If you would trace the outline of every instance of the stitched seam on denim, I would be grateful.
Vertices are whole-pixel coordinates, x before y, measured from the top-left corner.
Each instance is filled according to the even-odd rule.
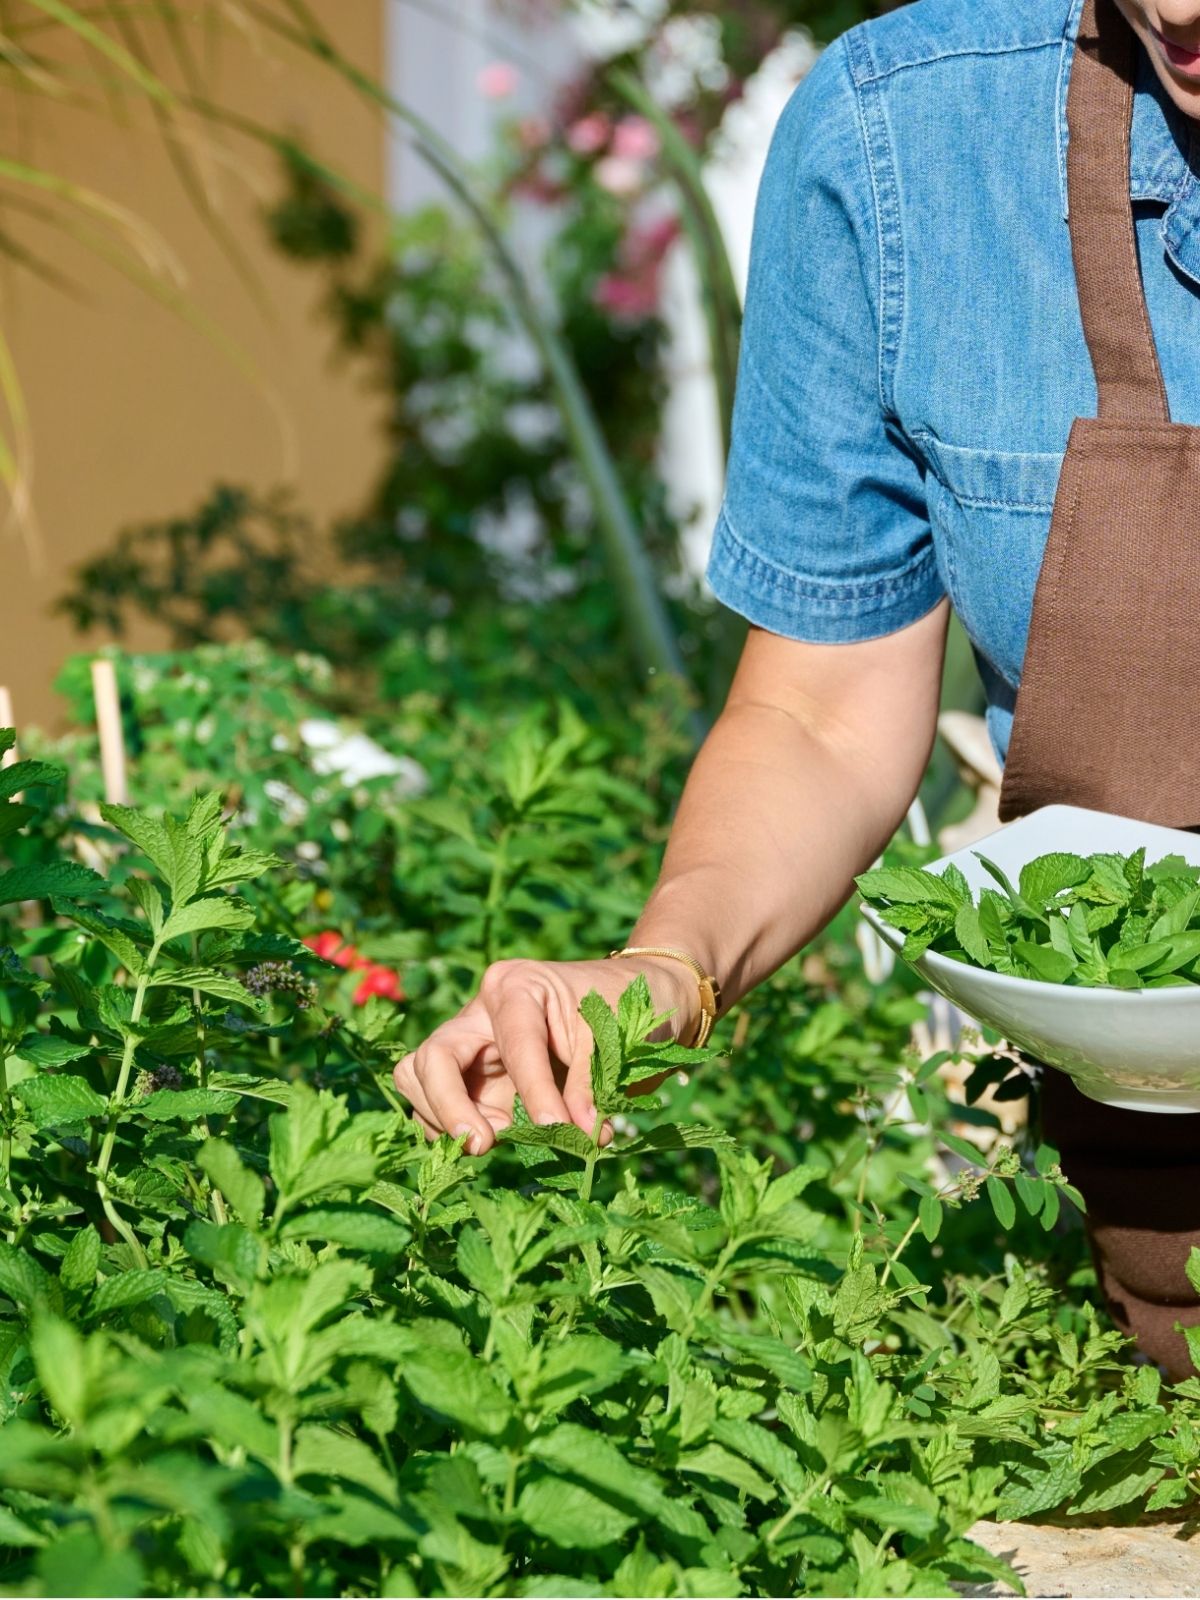
[[[1053,510],[1053,501],[1036,501],[995,499],[970,495],[955,490],[948,485],[944,485],[948,493],[961,505],[982,509],[991,509],[1043,515]]]
[[[1055,126],[1056,156],[1059,176],[1061,212],[1064,220],[1068,220],[1069,204],[1066,158],[1067,132],[1066,105],[1070,67],[1074,55],[1077,26],[1077,13],[1081,16],[1082,0],[1072,0],[1059,41],[1060,57],[1055,96]]]
[[[870,90],[870,105],[855,82],[851,66],[850,74],[871,181],[880,254],[879,335],[877,382],[882,414],[899,422],[893,410],[893,382],[903,324],[905,288],[903,270],[903,253],[898,195],[886,122],[879,90]],[[891,189],[892,217],[885,217],[881,169],[884,159],[887,164],[886,177]],[[896,281],[898,306],[895,316],[895,331],[892,335],[891,283],[894,276]],[[872,123],[883,147],[877,160],[872,138]],[[854,46],[866,49],[861,33],[847,50],[848,66]],[[899,259],[894,271],[889,261],[889,250],[894,250]]]
[[[713,547],[723,537],[736,548],[739,564],[751,578],[765,577],[774,591],[819,601],[865,600],[903,595],[927,578],[929,567],[936,568],[932,550],[923,551],[903,571],[883,577],[851,582],[804,577],[792,570],[780,566],[745,543],[735,528],[727,511],[722,510],[718,520],[717,538]]]
[[[965,46],[911,60],[894,63],[875,71],[869,76],[855,80],[860,88],[883,81],[899,73],[938,64],[944,61],[973,57],[981,58],[1028,53],[1049,48],[1061,48],[1064,36],[1060,32],[1050,38],[988,47],[978,46]]]

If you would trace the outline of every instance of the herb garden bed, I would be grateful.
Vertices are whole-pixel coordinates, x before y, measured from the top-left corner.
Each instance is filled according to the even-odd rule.
[[[978,1105],[951,1104],[939,1068],[909,1045],[924,1008],[905,975],[872,987],[844,924],[755,998],[704,1064],[645,1043],[653,1018],[636,986],[615,1015],[594,1009],[596,1103],[618,1109],[618,1140],[601,1151],[576,1129],[517,1126],[485,1161],[417,1135],[390,1087],[391,1061],[462,1000],[497,953],[590,953],[626,929],[649,883],[675,785],[679,742],[666,706],[649,701],[622,727],[589,729],[570,713],[474,722],[419,694],[390,709],[385,743],[422,766],[429,792],[414,799],[385,775],[359,783],[314,773],[288,734],[312,708],[311,666],[227,650],[133,669],[138,809],[95,811],[96,750],[79,737],[0,772],[3,1117],[0,1237],[0,1541],[5,1592],[54,1594],[621,1595],[930,1595],[1021,1579],[969,1531],[981,1520],[1132,1516],[1149,1507],[1189,1516],[1200,1457],[1200,1382],[1167,1389],[1096,1315],[1081,1228],[1053,1151],[975,1139],[996,1124]],[[262,716],[219,710],[205,732],[170,710],[182,681],[224,681],[253,672]],[[1008,1059],[985,1052],[971,1069],[970,1091],[1024,1092]],[[664,1063],[679,1070],[663,1092],[625,1096]]]

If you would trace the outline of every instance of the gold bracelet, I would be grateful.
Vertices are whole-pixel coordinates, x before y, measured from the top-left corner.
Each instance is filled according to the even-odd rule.
[[[717,1019],[721,1001],[721,990],[716,978],[706,973],[700,963],[688,953],[677,949],[662,947],[628,947],[609,952],[609,959],[656,957],[672,959],[682,963],[692,971],[698,981],[701,1015],[695,1036],[689,1048],[701,1048],[707,1042]]]

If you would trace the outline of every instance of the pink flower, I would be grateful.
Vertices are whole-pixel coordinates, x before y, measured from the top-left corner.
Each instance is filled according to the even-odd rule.
[[[658,305],[657,284],[613,273],[604,275],[595,286],[593,296],[596,306],[621,320],[632,321],[642,320],[653,315]]]
[[[576,155],[589,156],[597,154],[607,146],[612,130],[610,119],[603,112],[593,112],[572,123],[566,131],[566,144]]]
[[[657,130],[646,118],[639,116],[627,116],[618,123],[613,134],[612,150],[615,157],[638,162],[647,162],[656,158],[661,148],[661,142]]]
[[[678,217],[664,215],[631,228],[623,240],[618,255],[617,269],[599,280],[593,293],[594,304],[621,321],[636,321],[653,316],[659,309],[661,297],[661,273],[666,254],[681,232]]]
[[[628,268],[639,269],[652,265],[657,267],[681,233],[681,225],[678,216],[666,214],[631,228],[622,243],[621,252],[622,263]]]
[[[641,188],[644,177],[644,169],[641,162],[609,154],[597,163],[594,172],[597,183],[616,197],[627,197],[634,194]]]
[[[478,91],[484,98],[497,101],[511,98],[517,91],[520,81],[520,76],[516,68],[510,63],[502,61],[495,61],[482,68],[477,75],[476,84]]]

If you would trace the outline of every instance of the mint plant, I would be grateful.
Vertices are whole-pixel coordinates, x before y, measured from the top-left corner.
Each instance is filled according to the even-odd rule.
[[[1175,855],[1147,867],[1144,849],[1132,855],[1096,854],[1086,858],[1061,851],[1037,858],[1023,867],[1016,887],[1000,868],[981,855],[977,857],[998,885],[974,897],[964,876],[953,864],[940,873],[909,866],[885,866],[862,875],[857,881],[864,897],[891,926],[905,933],[903,952],[907,959],[917,960],[929,950],[995,972],[1052,983],[1130,989],[1165,987],[1200,982],[1200,869]]]
[[[782,981],[763,990],[727,1057],[666,1044],[644,983],[634,982],[615,1009],[587,997],[597,1129],[532,1126],[521,1110],[491,1156],[475,1161],[448,1137],[427,1145],[390,1090],[389,1064],[443,1005],[455,975],[404,972],[414,1016],[382,996],[356,1007],[343,972],[300,942],[295,925],[322,887],[278,867],[258,842],[238,838],[214,795],[160,815],[110,808],[104,878],[69,858],[70,812],[48,813],[37,796],[64,794],[62,774],[25,765],[4,771],[0,1002],[5,1166],[0,1218],[0,1583],[28,1594],[626,1595],[921,1594],[1017,1576],[965,1537],[975,1518],[1192,1508],[1200,1463],[1200,1382],[1165,1390],[1155,1372],[1136,1368],[1087,1302],[1087,1252],[1052,1150],[980,1149],[962,1132],[989,1122],[979,1107],[951,1105],[937,1067],[906,1048],[916,1002],[861,983],[835,930],[810,969],[823,990]],[[414,934],[481,925],[457,886],[484,863],[446,829],[446,889]],[[513,816],[517,882],[498,915],[529,918],[552,855],[528,856]],[[586,790],[607,758],[599,742],[574,749]],[[411,837],[430,851],[429,819],[414,809]],[[501,814],[473,807],[473,839]],[[666,1088],[629,1098],[668,1073]],[[603,1118],[619,1136],[599,1146]]]

